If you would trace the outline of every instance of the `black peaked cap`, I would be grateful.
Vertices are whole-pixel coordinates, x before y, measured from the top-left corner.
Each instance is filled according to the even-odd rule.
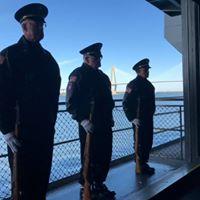
[[[143,59],[136,63],[132,68],[132,69],[136,71],[140,69],[141,68],[148,68],[146,69],[151,68],[149,65],[149,60],[150,59],[146,58],[144,59]]]
[[[101,51],[101,49],[103,45],[102,43],[95,43],[79,51],[79,53],[83,55],[86,54],[91,55],[102,56]]]
[[[14,16],[17,21],[21,23],[22,22],[26,19],[30,18],[31,19],[39,21],[41,21],[45,22],[45,18],[48,14],[48,9],[45,5],[38,3],[33,3],[26,5],[18,10],[15,14],[15,16]]]

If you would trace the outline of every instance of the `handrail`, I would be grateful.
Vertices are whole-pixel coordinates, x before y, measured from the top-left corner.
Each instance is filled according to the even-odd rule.
[[[184,130],[184,122],[183,117],[184,108],[182,103],[180,103],[182,97],[175,97],[165,98],[156,98],[157,104],[156,106],[157,110],[155,117],[154,135],[158,140],[153,148],[163,147],[163,145],[167,145],[171,144],[175,141],[180,141],[179,145],[181,145],[180,153],[181,155],[181,159],[183,159],[183,147],[182,147],[184,140],[185,135]],[[78,149],[77,143],[79,140],[77,133],[77,125],[75,126],[76,123],[70,124],[66,121],[66,117],[72,122],[73,121],[69,115],[66,116],[66,110],[65,102],[59,102],[59,112],[58,110],[59,115],[58,120],[56,125],[56,129],[58,134],[66,134],[66,128],[70,128],[69,129],[70,136],[66,138],[67,137],[55,137],[54,146],[57,149],[61,148],[63,150],[66,144],[71,145],[75,145]],[[126,140],[130,138],[132,133],[132,128],[131,124],[125,117],[122,107],[122,99],[115,99],[116,104],[114,110],[114,117],[117,125],[113,129],[113,135],[115,139],[113,145],[121,144],[121,138],[126,138],[123,145],[127,146]],[[121,147],[125,149],[123,153],[115,149],[113,154],[114,156],[112,161],[121,160],[127,156],[131,156],[133,154],[130,154],[132,150]],[[62,177],[57,178],[50,184],[56,184],[60,181],[61,182],[66,179],[73,175],[74,171],[69,174],[71,175],[62,174]],[[4,146],[2,154],[0,152],[0,159],[5,161],[5,157],[7,157],[6,147]],[[164,138],[164,141],[159,141],[159,138]],[[160,105],[159,104],[160,101],[166,101]],[[173,101],[180,101],[174,105]],[[56,171],[52,171],[52,174],[57,173]],[[69,161],[73,163],[73,158]],[[173,118],[175,113],[175,121]],[[71,133],[71,130],[76,132]],[[7,177],[9,175],[5,172]],[[76,168],[75,172],[78,172]],[[167,123],[166,119],[169,120]],[[155,123],[159,121],[160,123]],[[8,188],[8,184],[6,187]],[[176,156],[177,159],[177,153]],[[5,194],[8,195],[8,193]]]

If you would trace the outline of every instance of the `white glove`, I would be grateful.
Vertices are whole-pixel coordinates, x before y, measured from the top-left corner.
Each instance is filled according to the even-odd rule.
[[[9,146],[13,153],[16,153],[17,151],[17,149],[20,145],[20,143],[14,135],[14,133],[13,132],[9,132],[9,133],[3,135],[4,139],[6,142],[8,146]]]
[[[138,118],[134,118],[136,119],[133,119],[132,123],[138,128],[140,125],[140,120]]]
[[[91,124],[90,120],[86,119],[82,121],[81,120],[81,125],[84,129],[86,132],[87,133],[93,133],[94,128],[92,122]]]

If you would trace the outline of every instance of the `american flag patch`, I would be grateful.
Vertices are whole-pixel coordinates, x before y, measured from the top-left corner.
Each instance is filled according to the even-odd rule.
[[[129,94],[130,92],[131,94],[132,89],[130,87],[126,87],[126,91],[125,92]]]
[[[69,83],[67,87],[67,90],[71,90],[72,88],[72,83]]]

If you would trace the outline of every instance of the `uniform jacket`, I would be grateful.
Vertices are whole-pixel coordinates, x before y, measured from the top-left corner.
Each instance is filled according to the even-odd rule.
[[[96,70],[85,64],[84,63],[81,67],[77,68],[70,74],[69,78],[69,82],[67,88],[67,111],[72,114],[72,118],[80,122],[85,119],[89,119],[90,114],[92,111],[92,121],[94,125],[105,126],[109,126],[113,125],[112,111],[114,107],[114,103],[111,92],[111,84],[109,79],[107,75],[105,75],[102,71],[98,69]],[[94,108],[95,109],[91,110],[91,102],[94,101]]]
[[[23,37],[15,44],[5,49],[1,52],[0,63],[0,129],[4,134],[13,131],[16,119],[16,112],[15,108],[17,103],[19,107],[20,124],[23,126],[27,126],[31,125],[35,126],[43,124],[45,126],[51,126],[55,124],[58,107],[58,103],[60,84],[60,74],[58,65],[50,53],[46,50],[38,43],[30,43]]]
[[[131,121],[136,118],[143,119],[148,119],[149,117],[153,118],[152,117],[155,111],[155,96],[154,87],[148,80],[143,78],[139,76],[136,77],[136,78],[129,83],[128,83],[125,94],[123,100],[123,108],[126,115],[129,121]],[[140,100],[139,116],[137,116],[138,108],[138,97]]]

